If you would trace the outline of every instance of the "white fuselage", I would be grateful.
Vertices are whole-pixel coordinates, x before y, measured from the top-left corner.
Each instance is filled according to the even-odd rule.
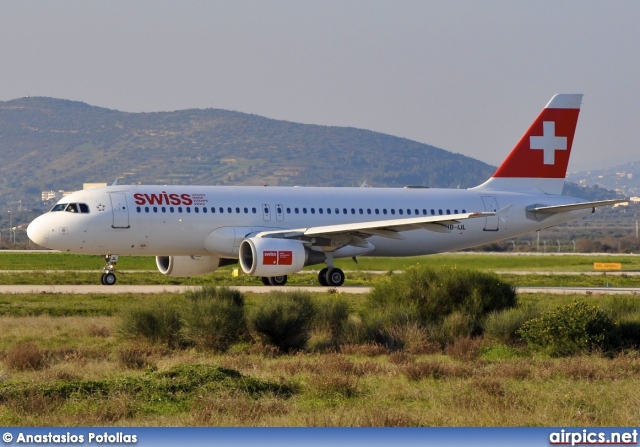
[[[495,216],[464,220],[444,228],[447,232],[418,229],[400,232],[401,239],[373,235],[366,240],[375,248],[367,253],[371,256],[411,256],[463,249],[512,237],[555,225],[589,214],[591,209],[559,213],[538,220],[525,210],[534,206],[548,206],[582,202],[582,200],[564,196],[472,189],[466,190],[412,188],[225,187],[203,186],[127,186],[123,185],[79,191],[63,199],[58,203],[86,204],[88,212],[53,211],[36,218],[29,227],[29,238],[45,247],[73,253],[166,256],[194,256],[211,255],[237,259],[239,245],[242,240],[263,231],[306,228],[321,226],[474,212],[499,211]]]

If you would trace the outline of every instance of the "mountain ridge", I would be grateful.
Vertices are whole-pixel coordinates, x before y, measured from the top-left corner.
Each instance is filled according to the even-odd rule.
[[[5,161],[0,168],[0,198],[4,203],[51,189],[77,189],[84,182],[109,182],[119,177],[121,183],[229,184],[324,186],[357,186],[364,182],[374,186],[419,185],[433,187],[470,187],[482,183],[496,168],[478,160],[408,139],[357,128],[304,124],[272,119],[253,114],[217,109],[190,109],[166,112],[123,112],[69,100],[41,97],[27,97],[0,102],[0,150]]]

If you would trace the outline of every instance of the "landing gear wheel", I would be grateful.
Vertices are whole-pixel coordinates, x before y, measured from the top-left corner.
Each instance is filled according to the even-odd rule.
[[[116,276],[114,272],[116,264],[118,260],[118,255],[106,254],[104,258],[106,264],[103,270],[103,274],[101,276],[101,284],[106,285],[112,285],[116,283]]]
[[[114,285],[116,282],[116,276],[114,273],[110,272],[102,275],[102,279],[101,280],[103,285]]]
[[[318,275],[318,280],[321,286],[329,286],[329,285],[326,278],[327,278],[327,272],[330,270],[328,269],[330,268],[326,267],[322,269],[321,269]]]
[[[286,284],[287,280],[287,275],[281,275],[283,276],[279,276],[269,277],[268,280],[270,285],[273,286],[283,286]]]
[[[261,281],[263,285],[268,286],[270,285],[269,278],[267,277],[261,277]]]
[[[333,287],[338,287],[344,284],[345,278],[345,274],[341,269],[337,268],[330,268],[327,272],[325,278],[328,286]]]

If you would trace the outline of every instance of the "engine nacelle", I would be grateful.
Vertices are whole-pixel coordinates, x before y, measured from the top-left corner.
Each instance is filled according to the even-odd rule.
[[[238,261],[234,259],[230,259],[220,258],[216,256],[157,256],[155,261],[160,272],[165,275],[175,277],[187,277],[203,275],[214,272],[219,267],[232,264]]]
[[[325,262],[325,254],[307,249],[300,241],[271,238],[247,238],[240,243],[239,254],[240,264],[244,273],[255,276],[271,277],[291,274],[300,271],[304,266]]]

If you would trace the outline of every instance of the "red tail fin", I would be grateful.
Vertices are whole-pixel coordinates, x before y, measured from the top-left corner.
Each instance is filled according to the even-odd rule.
[[[478,188],[483,189],[518,190],[539,190],[546,193],[557,194],[561,193],[568,164],[582,98],[582,94],[558,94],[553,97],[490,179]]]

